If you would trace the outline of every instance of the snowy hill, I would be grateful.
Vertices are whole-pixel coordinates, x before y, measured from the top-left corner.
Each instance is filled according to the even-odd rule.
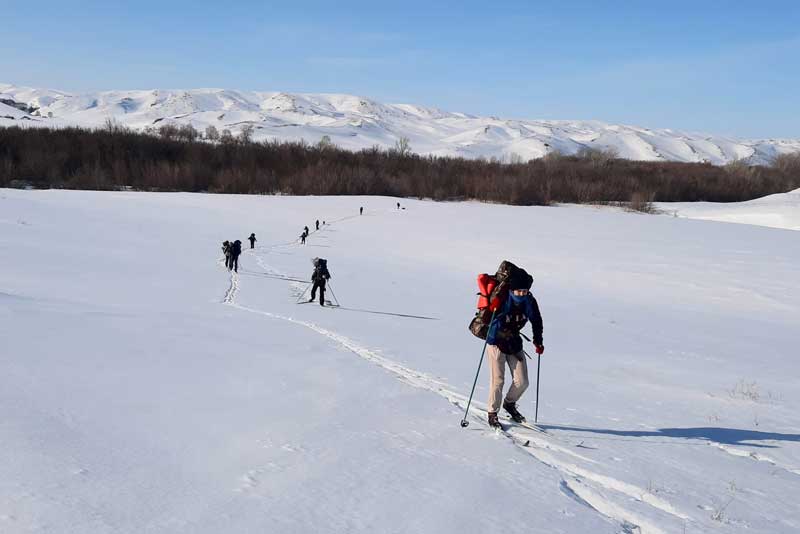
[[[747,140],[677,131],[608,124],[596,121],[518,120],[481,117],[406,104],[383,104],[360,96],[333,94],[294,94],[278,92],[250,92],[216,89],[116,91],[81,94],[0,84],[0,99],[12,100],[35,109],[27,122],[36,125],[76,125],[90,127],[101,126],[108,118],[135,129],[160,126],[167,123],[190,124],[202,131],[210,125],[237,133],[247,125],[253,125],[255,139],[304,140],[314,143],[326,136],[343,148],[355,150],[374,146],[391,147],[402,137],[409,138],[413,152],[426,154],[525,160],[541,157],[555,150],[571,155],[582,148],[615,149],[621,157],[636,160],[663,160],[723,164],[736,159],[744,159],[754,163],[768,163],[776,154],[800,151],[800,140]],[[20,118],[0,113],[0,126],[18,124]]]
[[[656,203],[657,208],[669,214],[695,219],[748,224],[793,230],[800,230],[800,189],[786,193],[780,193],[745,202],[729,203],[696,202],[682,203]]]
[[[800,382],[797,371],[797,333],[800,329],[797,233],[767,228],[576,207],[529,207],[402,200],[404,211],[391,198],[252,196],[0,189],[0,530],[4,532],[217,534],[222,532],[505,533],[795,533],[800,529]],[[484,364],[467,430],[459,426],[482,346],[466,329],[475,305],[475,274],[494,270],[503,258],[531,269],[545,324],[541,381],[540,432],[506,424],[506,432],[494,433],[484,423],[488,376]],[[339,309],[300,304],[314,255],[328,258]],[[242,255],[238,276],[222,267],[220,241],[246,238],[253,231],[260,240]],[[328,222],[301,247],[296,236],[317,218]],[[523,414],[534,414],[533,386],[519,404]]]

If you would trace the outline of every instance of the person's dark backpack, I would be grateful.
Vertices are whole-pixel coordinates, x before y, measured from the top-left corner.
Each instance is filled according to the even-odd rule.
[[[312,281],[323,281],[331,278],[327,267],[327,260],[322,258],[314,258],[312,261],[315,269],[312,275]]]
[[[525,271],[507,260],[502,262],[494,276],[485,273],[478,275],[477,280],[479,289],[478,310],[469,325],[469,330],[477,337],[484,340],[487,338],[489,327],[495,312],[507,301],[511,279],[522,275],[529,276]]]

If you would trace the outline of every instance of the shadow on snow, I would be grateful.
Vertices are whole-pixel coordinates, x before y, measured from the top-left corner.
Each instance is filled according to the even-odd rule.
[[[633,430],[619,430],[558,425],[540,424],[541,427],[550,430],[559,430],[586,433],[601,434],[612,436],[634,438],[659,438],[692,439],[718,443],[728,445],[744,445],[765,448],[774,448],[778,445],[755,442],[774,441],[800,442],[800,434],[769,432],[741,429],[713,427],[664,428],[651,431]]]

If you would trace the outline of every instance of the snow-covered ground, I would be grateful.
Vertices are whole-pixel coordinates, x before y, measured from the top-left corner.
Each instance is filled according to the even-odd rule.
[[[800,151],[800,139],[769,139],[751,140],[668,129],[655,129],[626,125],[615,125],[593,120],[524,120],[484,117],[407,104],[385,104],[360,96],[340,94],[296,94],[281,92],[254,92],[218,89],[111,91],[81,94],[0,83],[0,98],[34,111],[23,116],[0,105],[0,125],[101,127],[109,120],[134,129],[157,128],[166,124],[190,124],[202,132],[209,126],[239,134],[244,127],[253,127],[253,139],[317,142],[326,136],[343,149],[355,150],[377,146],[388,148],[404,137],[409,139],[412,151],[420,154],[496,158],[508,161],[534,159],[555,151],[571,155],[584,148],[615,149],[620,157],[636,160],[700,162],[721,164],[740,159],[756,164],[767,164],[778,154]]]
[[[400,200],[407,210],[396,210],[394,198],[278,197],[0,190],[0,533],[440,532],[567,533],[798,532],[800,523],[800,380],[796,350],[800,325],[800,253],[796,233],[766,228],[571,207],[526,207]],[[542,360],[540,418],[546,434],[517,427],[496,435],[483,422],[488,376],[483,368],[468,429],[458,426],[482,345],[466,328],[475,306],[475,274],[494,269],[507,258],[531,270],[545,322],[545,354]],[[307,279],[314,255],[328,258],[339,309],[294,304],[306,285],[285,278]],[[240,274],[231,276],[221,264],[220,241],[246,238],[254,231],[258,247],[242,255]],[[328,222],[301,247],[295,237],[317,218]],[[534,388],[522,398],[521,411],[533,416]]]
[[[747,224],[794,230],[800,230],[800,189],[791,192],[776,194],[746,202],[726,203],[697,202],[677,203],[656,203],[657,208],[666,213],[688,218]]]

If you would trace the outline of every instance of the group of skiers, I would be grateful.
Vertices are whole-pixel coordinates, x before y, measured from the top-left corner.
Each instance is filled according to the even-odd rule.
[[[359,215],[363,215],[364,207],[363,209],[363,206],[359,208]],[[399,202],[396,203],[397,210],[399,210],[401,209],[401,206]],[[402,209],[406,209],[404,208],[402,208]]]
[[[498,415],[501,406],[516,423],[524,423],[526,419],[519,411],[516,404],[529,386],[528,367],[520,331],[530,321],[532,329],[532,341],[538,356],[544,353],[543,334],[543,322],[537,301],[531,293],[533,278],[524,270],[508,262],[503,262],[495,276],[479,275],[479,287],[482,279],[490,281],[488,287],[481,287],[478,312],[469,327],[475,335],[485,340],[485,347],[490,373],[490,384],[487,408],[489,425],[493,428],[501,428]],[[314,302],[318,290],[320,306],[325,306],[326,285],[331,276],[325,259],[313,258],[314,269],[311,276],[312,287],[309,302]],[[225,258],[225,264],[228,269],[238,272],[238,258],[241,254],[241,241],[237,240],[233,242],[224,241],[222,248]],[[512,383],[504,397],[505,367],[510,368]],[[305,226],[300,238],[303,245],[309,234],[309,227]],[[257,241],[254,232],[248,237],[252,250]],[[315,220],[316,231],[320,229],[320,220]],[[363,207],[359,207],[359,215],[363,215]],[[398,201],[397,210],[402,209]],[[491,311],[491,320],[487,318]],[[468,424],[464,419],[462,425]]]
[[[309,227],[305,225],[303,231],[300,236],[300,243],[304,245],[310,233]],[[320,221],[317,219],[315,222],[315,227],[316,231],[320,231]],[[322,226],[326,226],[326,222],[324,219],[321,224]]]
[[[227,240],[222,242],[222,249],[225,259],[225,267],[238,273],[238,259],[242,252],[242,243],[239,239],[232,242]],[[254,245],[257,240],[254,233],[252,233],[248,239],[250,242],[250,248],[254,250]]]
[[[240,240],[236,240],[232,242],[227,240],[222,242],[222,248],[225,258],[225,265],[228,270],[233,270],[234,272],[238,272],[238,259],[242,252],[242,244]]]

